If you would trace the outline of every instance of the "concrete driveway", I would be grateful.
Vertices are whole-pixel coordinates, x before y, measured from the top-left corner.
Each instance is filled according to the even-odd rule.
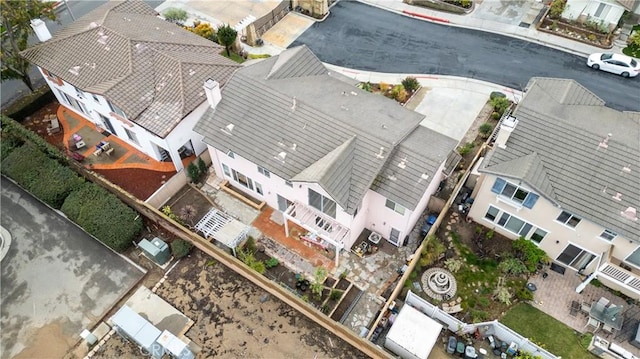
[[[8,252],[1,262],[0,314],[2,358],[61,358],[80,339],[79,334],[84,328],[91,329],[111,307],[141,279],[144,274],[143,270],[109,249],[62,216],[40,202],[8,180],[1,177],[1,211],[0,224],[10,233],[12,240]]]

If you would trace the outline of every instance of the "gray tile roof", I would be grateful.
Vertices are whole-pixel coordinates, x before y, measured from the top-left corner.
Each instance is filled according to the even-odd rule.
[[[633,240],[639,240],[640,221],[627,218],[620,213],[631,207],[640,211],[640,112],[621,112],[605,107],[603,101],[573,80],[535,78],[529,83],[525,97],[518,105],[514,113],[519,122],[502,150],[496,146],[484,162],[483,172],[522,180],[548,199],[566,210]],[[605,148],[599,145],[610,134]],[[620,200],[612,198],[621,193]]]
[[[414,209],[440,165],[456,145],[456,141],[419,125],[424,116],[407,109],[382,96],[371,94],[357,88],[354,80],[329,72],[306,46],[300,46],[237,71],[223,90],[222,100],[215,110],[209,109],[195,126],[195,131],[203,135],[206,143],[224,152],[230,150],[286,179],[319,183],[348,213],[353,213],[368,189],[372,188],[382,194],[394,195],[391,199],[410,209]],[[375,179],[392,169],[397,180]],[[406,155],[407,159],[405,169],[396,166]],[[232,133],[220,130],[230,124],[234,125]],[[287,153],[283,162],[278,155],[282,152]],[[428,180],[421,179],[424,172],[428,175]]]
[[[240,65],[220,55],[223,47],[157,17],[157,13],[142,1],[109,1],[58,32],[49,41],[34,46],[21,53],[26,59],[84,91],[105,96],[126,113],[128,118],[160,137],[164,137],[187,115],[206,99],[202,87],[206,78],[212,78],[224,85],[231,75]]]

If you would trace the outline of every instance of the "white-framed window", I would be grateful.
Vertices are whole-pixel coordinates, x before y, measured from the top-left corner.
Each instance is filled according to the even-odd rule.
[[[530,209],[533,208],[539,197],[538,195],[532,192],[517,185],[511,183],[503,179],[498,177],[495,181],[492,187],[491,192],[498,194],[502,198],[512,202]]]
[[[494,222],[497,217],[499,213],[499,209],[495,207],[491,206],[490,205],[485,215],[485,219],[487,219],[492,222]]]
[[[122,110],[117,106],[111,102],[109,100],[108,103],[112,111],[119,116],[125,118],[127,118],[123,110]]]
[[[625,263],[631,264],[635,266],[636,267],[640,268],[640,247],[638,247],[626,258],[625,259]]]
[[[231,177],[231,173],[229,167],[225,164],[223,163],[222,165],[223,171],[225,175]]]
[[[526,236],[533,226],[530,224],[504,211],[498,220],[497,224],[502,227],[514,233],[522,236]]]
[[[309,205],[314,208],[321,212],[325,213],[333,218],[336,218],[336,202],[320,194],[309,188],[308,191],[308,197]]]
[[[612,7],[609,5],[604,3],[600,3],[594,14],[594,17],[601,19],[605,19],[607,16]]]
[[[293,187],[293,185],[291,181],[287,180],[285,180],[285,184],[290,187]]]
[[[257,168],[259,173],[263,175],[268,178],[270,178],[270,172],[266,169],[258,165]]]
[[[139,145],[139,142],[136,133],[128,129],[124,128],[125,131],[129,139],[133,142]]]
[[[55,88],[55,92],[56,90],[59,96],[63,101],[62,102],[66,104],[70,104],[68,99],[65,93],[61,91],[57,88]]]
[[[606,240],[611,241],[617,236],[617,233],[607,229],[606,229],[600,234],[600,238],[602,238]]]
[[[557,261],[569,266],[579,271],[585,269],[589,264],[596,256],[592,253],[569,243],[565,248],[561,254],[557,257]]]
[[[540,228],[537,228],[532,234],[530,238],[530,240],[534,242],[539,244],[545,237],[548,233],[548,232]]]
[[[232,172],[233,178],[236,182],[245,187],[251,190],[254,190],[253,182],[250,178],[243,174],[233,169],[232,168]]]
[[[255,186],[255,190],[258,194],[263,195],[263,192],[261,184],[257,183],[259,182],[254,182]]]
[[[98,95],[92,94],[92,96],[95,102],[99,103],[100,102],[98,97],[96,96]]]
[[[581,220],[582,219],[566,211],[562,211],[556,220],[561,223],[569,227],[574,228],[580,223]]]
[[[226,154],[227,154],[227,156],[231,158],[235,158],[235,153],[233,151],[229,150],[228,150]]]
[[[403,215],[405,214],[405,208],[402,206],[388,199],[387,199],[385,203],[385,206],[390,209],[391,209],[400,214]]]

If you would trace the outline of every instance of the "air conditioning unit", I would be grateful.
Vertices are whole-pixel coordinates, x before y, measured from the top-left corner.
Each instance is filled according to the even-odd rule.
[[[171,257],[171,253],[170,248],[166,242],[157,237],[155,237],[150,241],[144,238],[138,245],[145,255],[151,260],[155,262],[159,265],[163,265],[167,263]]]

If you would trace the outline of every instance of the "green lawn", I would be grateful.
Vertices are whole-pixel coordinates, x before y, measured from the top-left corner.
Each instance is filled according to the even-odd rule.
[[[581,335],[561,322],[526,303],[519,303],[507,312],[500,322],[549,351],[555,355],[565,358],[598,358],[586,350],[586,346],[582,347],[580,343],[581,339]]]
[[[245,61],[244,58],[237,54],[233,52],[230,52],[230,56],[227,56],[226,50],[223,50],[220,54],[223,56],[228,58],[238,63],[242,63]]]

